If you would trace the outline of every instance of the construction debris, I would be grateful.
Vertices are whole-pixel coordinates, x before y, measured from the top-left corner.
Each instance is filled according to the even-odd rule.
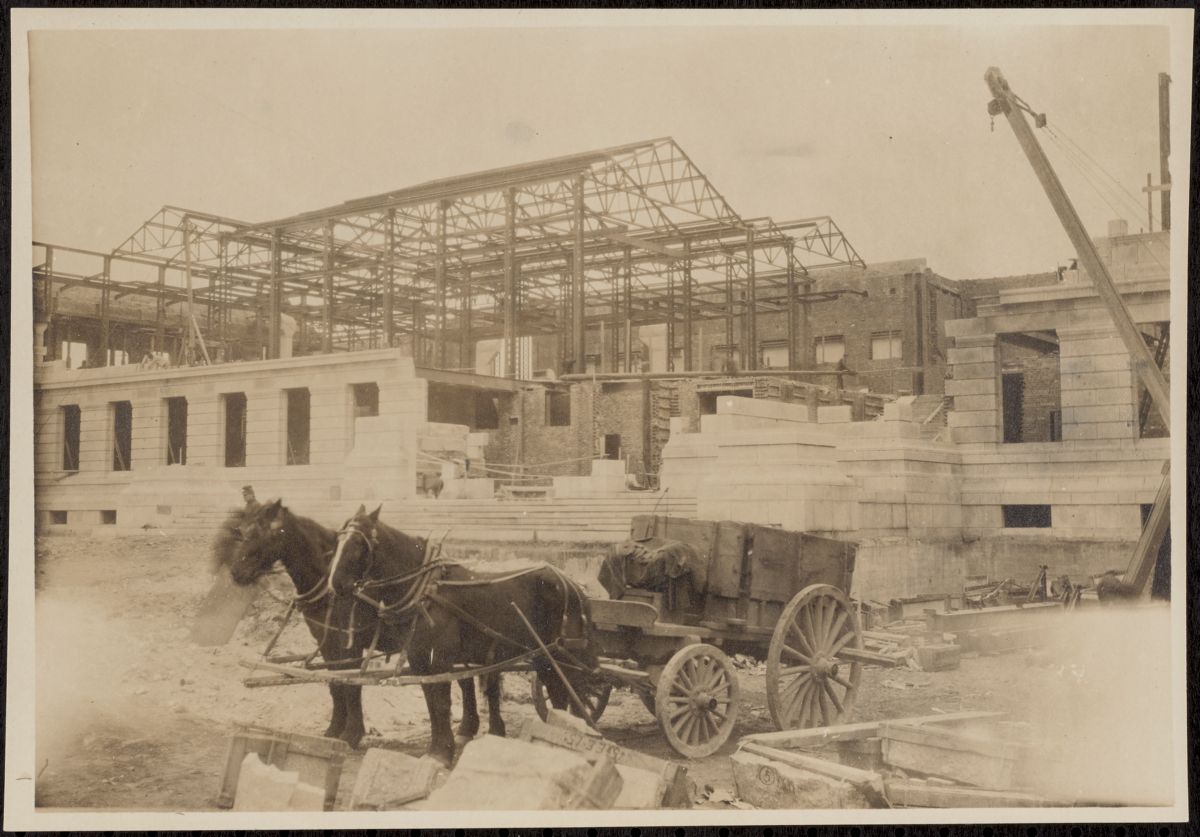
[[[426,798],[431,792],[440,766],[430,758],[416,758],[396,751],[371,748],[366,751],[358,771],[350,801],[350,810],[394,810],[415,801]]]
[[[1028,794],[1056,754],[1031,742],[1026,726],[1001,722],[1001,713],[962,712],[871,723],[863,723],[745,736],[732,760],[738,796],[760,807],[1012,807],[1072,804]]]
[[[623,780],[612,761],[601,754],[590,759],[562,748],[552,747],[515,739],[486,735],[472,741],[465,746],[457,764],[444,784],[416,806],[423,810],[510,810],[516,807],[526,810],[608,809],[614,805],[621,793]]]
[[[342,740],[282,732],[260,727],[244,726],[231,740],[226,762],[226,767],[217,801],[218,806],[226,808],[234,806],[243,766],[249,762],[248,755],[254,755],[256,762],[274,766],[285,772],[296,772],[299,782],[322,789],[324,811],[333,809],[344,761],[351,749]]]
[[[299,771],[284,771],[272,765],[265,764],[256,753],[246,753],[241,762],[233,807],[237,811],[261,812],[274,811],[319,811],[323,809],[324,793],[323,789],[300,781]]]
[[[619,766],[637,768],[658,777],[657,803],[651,807],[678,808],[691,808],[692,793],[691,783],[687,776],[687,769],[683,765],[643,754],[620,746],[597,735],[590,729],[585,733],[573,728],[566,728],[543,723],[535,719],[528,719],[517,734],[520,740],[562,748],[578,753],[589,759],[603,756]],[[624,797],[621,801],[626,802],[633,797]]]

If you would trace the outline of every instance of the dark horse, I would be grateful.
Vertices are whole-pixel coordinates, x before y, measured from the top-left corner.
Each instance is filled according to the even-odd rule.
[[[349,597],[334,595],[329,582],[329,564],[337,544],[338,533],[290,512],[278,499],[245,518],[230,533],[235,547],[229,569],[234,582],[243,586],[251,584],[281,562],[297,590],[295,603],[317,642],[321,656],[333,671],[360,667],[364,651],[373,646],[382,653],[403,652],[406,634],[403,626],[380,621],[374,611]],[[324,736],[342,739],[357,748],[365,732],[361,696],[362,686],[331,683],[329,688],[333,704],[331,721]],[[474,681],[470,678],[459,681],[463,699],[463,716],[457,734],[465,738],[473,738],[479,727]],[[419,544],[419,552],[424,555],[424,542]]]
[[[378,521],[379,509],[369,514],[362,508],[340,531],[329,579],[339,599],[355,597],[382,612],[384,621],[412,626],[407,653],[411,671],[419,676],[445,673],[458,664],[489,665],[526,659],[542,679],[553,705],[560,708],[568,705],[567,689],[539,647],[538,640],[550,649],[577,694],[584,694],[597,664],[596,648],[591,639],[590,608],[582,589],[557,569],[544,564],[515,572],[489,574],[471,573],[459,565],[432,559],[412,547],[412,538]],[[432,730],[430,754],[448,763],[453,759],[455,743],[450,733],[450,683],[423,684]],[[490,733],[505,735],[498,709],[499,690],[488,688]]]

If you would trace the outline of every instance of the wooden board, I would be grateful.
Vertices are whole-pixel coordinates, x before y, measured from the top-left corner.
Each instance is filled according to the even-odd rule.
[[[750,567],[750,598],[760,600],[785,602],[811,584],[828,584],[844,591],[849,590],[856,553],[856,544],[769,527],[754,525],[748,527],[748,534],[752,539]]]
[[[745,548],[745,525],[730,521],[722,521],[717,526],[715,549],[709,569],[708,588],[708,595],[736,599],[741,595],[742,572]]]
[[[805,729],[754,734],[742,737],[742,742],[754,742],[785,749],[821,747],[840,740],[861,739],[879,735],[879,729],[883,722],[875,721]],[[962,727],[982,721],[990,721],[1004,717],[1006,713],[986,711],[967,711],[956,713],[938,714],[900,719],[904,724],[948,728]]]
[[[898,807],[962,808],[991,807],[1068,807],[1071,803],[1020,793],[924,783],[910,780],[885,780],[886,794],[892,805]]]
[[[219,807],[227,808],[233,806],[242,762],[248,753],[257,753],[264,762],[286,771],[298,771],[300,782],[325,789],[325,810],[332,810],[344,761],[350,750],[349,746],[342,740],[277,731],[255,727],[245,727],[231,738],[226,761],[226,767],[217,801]]]
[[[879,734],[882,740],[882,755],[886,763],[906,771],[913,771],[991,790],[1008,790],[1013,788],[1017,780],[1015,769],[1023,748],[1019,744],[967,734],[957,731],[890,722],[880,724]]]

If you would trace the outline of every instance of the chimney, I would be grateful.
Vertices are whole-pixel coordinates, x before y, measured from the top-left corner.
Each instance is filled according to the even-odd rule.
[[[1128,235],[1128,222],[1122,218],[1117,220],[1110,220],[1108,223],[1108,238],[1114,238]]]

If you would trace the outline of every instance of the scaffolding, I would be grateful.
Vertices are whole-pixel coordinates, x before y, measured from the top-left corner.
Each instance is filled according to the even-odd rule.
[[[669,137],[430,182],[264,223],[251,223],[175,207],[164,207],[109,254],[34,242],[43,322],[54,317],[56,288],[85,287],[98,289],[101,351],[107,360],[109,300],[124,295],[154,301],[153,343],[161,352],[171,328],[182,346],[220,346],[230,340],[234,320],[255,322],[267,357],[279,357],[283,315],[296,320],[303,345],[324,353],[409,344],[418,365],[451,370],[474,370],[474,347],[479,340],[501,339],[504,375],[516,378],[519,339],[553,334],[558,373],[584,371],[589,332],[619,335],[625,350],[602,363],[610,371],[631,371],[631,336],[640,326],[666,324],[668,371],[696,369],[692,337],[696,321],[719,318],[738,323],[745,370],[757,368],[757,318],[764,313],[787,312],[788,368],[807,368],[810,269],[865,264],[832,219],[822,216],[783,223],[738,215],[674,140]],[[102,261],[101,269],[71,271],[64,264],[68,256]],[[118,275],[149,270],[139,278]]]

